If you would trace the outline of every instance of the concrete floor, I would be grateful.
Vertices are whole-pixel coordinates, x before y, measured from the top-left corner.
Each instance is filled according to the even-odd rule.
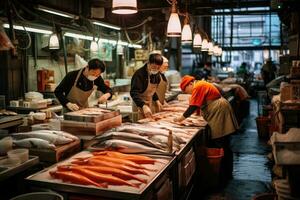
[[[257,116],[257,100],[251,100],[250,105],[250,113],[248,117],[244,119],[239,132],[231,137],[231,144],[234,156],[233,179],[228,182],[226,186],[221,189],[213,192],[209,192],[203,199],[208,200],[250,200],[257,194],[265,193],[271,191],[270,187],[271,179],[271,173],[270,166],[268,163],[267,155],[270,151],[270,147],[266,145],[266,141],[258,138],[255,119]]]

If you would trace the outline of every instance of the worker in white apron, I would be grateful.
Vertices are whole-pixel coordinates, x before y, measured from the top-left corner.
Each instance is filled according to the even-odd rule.
[[[168,69],[169,68],[168,59],[166,57],[162,56],[163,58],[163,63],[160,68],[160,76],[161,80],[157,88],[156,92],[159,100],[162,105],[167,105],[166,98],[165,100],[166,93],[168,89],[168,81],[165,75],[165,73]],[[160,111],[158,106],[155,103],[153,110],[155,110],[155,112],[159,112]]]
[[[98,100],[99,104],[105,102],[112,97],[112,90],[108,86],[104,84],[104,81],[101,75],[105,70],[105,66],[104,62],[98,59],[93,59],[89,61],[87,66],[79,70],[69,72],[55,89],[55,94],[60,103],[69,111],[75,111],[84,108],[88,108],[88,99],[94,90],[100,90],[103,94]]]
[[[163,62],[163,58],[160,54],[154,53],[156,54],[150,54],[148,61],[145,65],[136,71],[132,77],[131,82],[131,87],[130,94],[132,98],[133,102],[133,112],[138,112],[138,119],[153,117],[152,116],[153,111],[151,109],[154,101],[161,110],[162,105],[159,101],[158,96],[156,93],[157,88],[161,80],[159,73],[159,69]]]

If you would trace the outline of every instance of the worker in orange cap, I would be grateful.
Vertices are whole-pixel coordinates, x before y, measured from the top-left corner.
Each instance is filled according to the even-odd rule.
[[[201,108],[204,119],[207,121],[211,131],[211,136],[213,147],[224,148],[224,160],[226,160],[224,164],[227,172],[231,175],[232,171],[232,152],[230,148],[230,141],[228,136],[233,133],[238,129],[238,124],[230,104],[225,98],[223,98],[218,89],[212,84],[205,81],[195,81],[195,77],[187,75],[182,78],[180,86],[181,90],[186,93],[191,95],[189,106],[182,116],[174,119],[175,122],[180,122],[194,113],[197,110]]]

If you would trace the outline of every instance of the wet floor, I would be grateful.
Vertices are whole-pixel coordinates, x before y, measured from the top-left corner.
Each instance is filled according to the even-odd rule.
[[[248,117],[244,119],[239,132],[231,137],[231,145],[233,152],[234,156],[233,179],[229,181],[227,185],[218,191],[212,192],[206,195],[203,199],[208,200],[250,200],[257,194],[265,193],[271,191],[270,187],[271,179],[271,172],[269,163],[266,155],[270,152],[270,147],[266,143],[266,141],[258,138],[255,119],[257,116],[257,100],[250,100],[250,113]]]

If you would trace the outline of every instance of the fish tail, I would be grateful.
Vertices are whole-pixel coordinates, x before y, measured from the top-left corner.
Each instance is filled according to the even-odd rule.
[[[75,160],[71,162],[72,164],[83,165],[88,163],[88,161],[86,160]]]
[[[142,183],[135,183],[131,185],[134,187],[139,188]]]
[[[66,171],[71,170],[71,166],[69,165],[59,165],[61,166],[57,166],[58,171]]]

